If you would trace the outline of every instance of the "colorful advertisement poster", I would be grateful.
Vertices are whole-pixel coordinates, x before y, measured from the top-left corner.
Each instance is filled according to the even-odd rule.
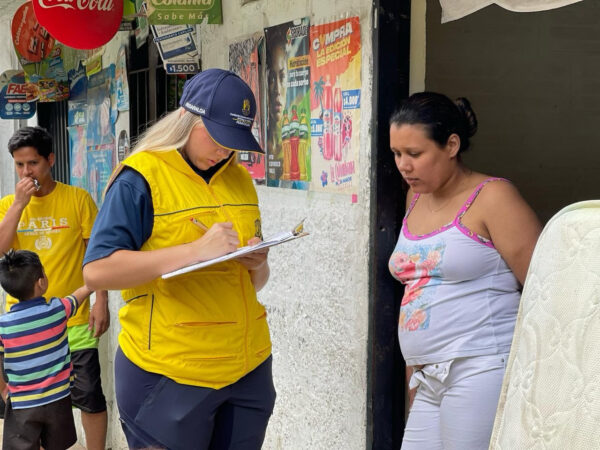
[[[261,84],[259,76],[259,47],[262,37],[253,37],[242,41],[234,43],[229,46],[229,62],[230,70],[239,75],[250,87],[256,100],[256,114],[252,129],[252,133],[263,149],[265,148],[262,114],[261,95],[260,88]],[[238,152],[238,160],[248,171],[253,179],[254,179],[260,184],[264,183],[265,177],[265,156],[254,152]]]
[[[88,146],[87,159],[87,167],[88,185],[87,190],[100,208],[103,200],[103,193],[112,172],[115,166],[114,159],[114,145],[102,145],[92,149]]]
[[[267,104],[267,185],[270,186],[308,190],[311,178],[310,155],[310,73],[309,50],[309,18],[305,18],[265,29],[266,53]]]
[[[15,51],[24,70],[26,82],[33,83],[33,88],[38,88],[35,94],[39,102],[49,102],[65,100],[69,95],[69,84],[67,74],[68,70],[77,64],[80,54],[77,50],[68,48],[54,39],[45,28],[40,25],[34,13],[31,2],[27,2],[17,9],[11,23],[11,32]]]
[[[206,18],[208,24],[223,24],[221,0],[195,0],[179,1],[157,0],[147,0],[148,20],[150,24],[191,24],[202,23]]]
[[[70,93],[69,100],[72,101],[85,101],[87,97],[87,89],[88,79],[86,73],[86,67],[82,63],[82,61],[79,61],[78,67],[72,69],[68,71],[69,89]]]
[[[11,23],[11,32],[15,49],[18,56],[24,61],[34,63],[39,62],[50,55],[55,44],[55,40],[48,32],[45,28],[40,25],[34,13],[32,2],[26,2],[18,8],[13,17]]]
[[[354,194],[358,186],[358,169],[361,84],[361,53],[360,24],[358,16],[317,26],[312,26],[310,30],[311,92],[311,139],[312,143],[311,162],[313,177],[311,189]]]
[[[141,48],[146,42],[149,35],[149,26],[147,16],[147,12],[146,3],[142,0],[135,0],[135,7],[137,12],[136,23],[136,27],[134,32],[135,36],[136,46],[137,49]]]
[[[115,73],[116,96],[117,100],[117,111],[129,111],[129,90],[127,74],[126,57],[126,47],[121,46],[118,52]]]
[[[0,118],[5,119],[29,119],[36,113],[36,89],[35,86],[32,93],[31,85],[26,84],[23,71],[13,70],[4,71],[0,76]]]
[[[90,193],[99,207],[102,202],[102,195],[110,175],[115,166],[117,157],[115,124],[118,113],[118,102],[119,96],[117,92],[118,79],[115,75],[116,71],[116,65],[112,64],[107,68],[102,70],[89,78],[85,84],[73,90],[79,93],[76,98],[68,102],[68,125],[71,170],[70,177],[70,184],[81,187]],[[82,78],[76,75],[84,70],[81,66],[79,71],[73,72],[73,82],[76,86]]]
[[[79,125],[77,126],[71,126],[67,127],[69,136],[70,158],[70,165],[71,169],[70,176],[70,184],[84,189],[89,192],[89,188],[87,174],[87,140],[86,142],[87,131],[85,125]]]
[[[104,69],[99,73],[89,78],[87,94],[87,143],[88,147],[95,147],[107,144],[115,145],[115,123],[117,118],[116,99],[116,90],[114,77],[115,69],[115,65],[110,65],[108,68]]]

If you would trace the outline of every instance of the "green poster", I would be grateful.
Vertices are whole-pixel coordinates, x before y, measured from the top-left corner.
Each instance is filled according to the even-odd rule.
[[[161,24],[190,24],[201,23],[208,18],[208,24],[223,24],[221,0],[147,0],[148,17],[149,23],[154,25]]]

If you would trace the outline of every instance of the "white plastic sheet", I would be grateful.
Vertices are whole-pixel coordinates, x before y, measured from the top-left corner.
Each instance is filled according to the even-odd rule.
[[[442,11],[442,18],[441,22],[444,23],[459,19],[490,5],[495,4],[508,10],[516,12],[534,12],[554,9],[576,3],[583,0],[489,0],[440,0]]]

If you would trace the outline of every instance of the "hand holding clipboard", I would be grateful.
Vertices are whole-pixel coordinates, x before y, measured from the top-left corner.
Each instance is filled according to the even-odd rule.
[[[258,250],[274,246],[308,235],[309,233],[304,231],[304,219],[290,231],[279,232],[270,236],[258,244],[241,247],[235,251],[219,257],[189,265],[162,275],[161,279],[167,279],[196,270],[221,262],[230,260]],[[201,222],[195,219],[191,221],[201,228],[209,229]]]

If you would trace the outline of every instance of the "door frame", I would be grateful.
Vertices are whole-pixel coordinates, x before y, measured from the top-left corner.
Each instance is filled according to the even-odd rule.
[[[380,450],[399,449],[402,441],[405,418],[405,365],[398,344],[397,329],[400,300],[403,292],[400,284],[391,277],[388,268],[388,260],[396,242],[404,211],[406,194],[389,148],[389,118],[401,99],[408,97],[409,84],[410,26],[410,0],[373,0],[373,32],[372,36],[373,56],[373,111],[371,137],[372,145],[370,178],[372,182],[370,202],[371,206],[370,228],[369,321],[367,411],[367,448]]]

